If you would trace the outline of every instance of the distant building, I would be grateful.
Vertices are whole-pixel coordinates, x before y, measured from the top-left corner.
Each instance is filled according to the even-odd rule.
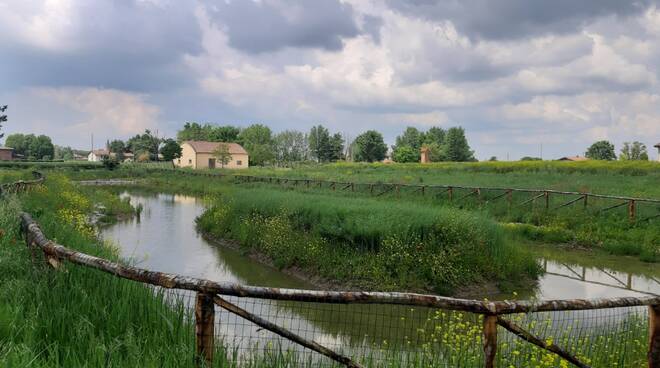
[[[13,160],[14,156],[14,149],[10,147],[0,147],[0,160],[5,161]]]
[[[656,144],[653,146],[656,147],[658,150],[658,161],[660,161],[660,143]]]
[[[181,157],[173,161],[176,167],[190,167],[195,169],[220,168],[224,166],[214,154],[214,153],[221,144],[227,145],[231,157],[228,163],[223,168],[236,169],[243,169],[249,167],[248,163],[249,157],[247,151],[240,145],[236,143],[208,142],[209,141],[186,141],[181,144],[182,152]]]
[[[573,162],[580,161],[586,161],[590,159],[585,157],[579,156],[567,156],[559,159],[557,160],[560,161],[575,161]]]
[[[430,157],[430,148],[426,147],[422,147],[420,153],[420,162],[423,163],[429,163],[431,162]]]
[[[109,151],[106,149],[97,149],[99,150],[94,150],[89,153],[87,160],[91,162],[99,162],[103,160],[104,158],[109,157]]]

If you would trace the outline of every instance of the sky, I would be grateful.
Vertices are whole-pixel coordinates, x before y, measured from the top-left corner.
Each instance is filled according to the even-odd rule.
[[[148,129],[170,138],[188,121],[244,126],[263,122],[276,132],[288,129],[306,131],[318,123],[352,138],[369,129],[379,130],[390,145],[408,125],[419,128],[463,126],[479,160],[495,156],[501,160],[543,155],[546,159],[582,154],[593,141],[608,139],[619,149],[624,141],[642,140],[651,150],[660,140],[660,94],[658,79],[660,60],[660,5],[658,1],[582,0],[531,1],[527,0],[219,0],[213,1],[171,0],[0,0],[0,104],[9,105],[4,132],[46,134],[57,144],[89,149],[93,132],[96,149],[110,139],[124,139]]]

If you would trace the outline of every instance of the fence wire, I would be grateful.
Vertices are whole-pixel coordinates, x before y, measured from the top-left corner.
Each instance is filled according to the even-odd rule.
[[[222,296],[223,299],[257,316],[338,353],[347,356],[364,367],[482,367],[484,362],[482,329],[483,316],[471,313],[395,305],[363,304],[331,304]],[[597,367],[639,367],[645,365],[648,346],[648,311],[644,306],[608,309],[548,312],[506,315],[499,317],[511,322],[547,343],[555,344],[588,366]],[[216,357],[217,366],[231,365],[241,367],[334,367],[342,365],[318,353],[286,339],[216,305],[215,314],[214,338],[220,357]],[[555,354],[525,341],[502,327],[498,327],[498,350],[496,363],[498,367],[567,367],[572,366]],[[190,323],[194,327],[195,292],[181,290],[165,290],[167,302],[174,306],[185,305],[189,310]]]

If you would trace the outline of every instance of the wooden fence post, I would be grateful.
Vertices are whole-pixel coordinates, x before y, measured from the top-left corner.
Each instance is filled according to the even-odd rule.
[[[631,200],[630,199],[628,208],[629,216],[630,221],[635,221],[636,213],[636,204],[635,200]]]
[[[215,309],[213,296],[199,291],[196,295],[195,316],[196,346],[196,365],[199,367],[210,367],[213,361],[214,345],[214,331]]]
[[[450,187],[448,189],[448,197],[450,202],[452,201],[453,197],[453,189],[454,188]]]
[[[584,197],[584,208],[586,211],[588,204],[588,194],[585,194]]]
[[[546,212],[549,208],[549,201],[550,193],[546,191],[547,192],[544,192],[545,202],[545,206]]]
[[[512,191],[513,190],[509,189],[507,191],[507,199],[508,207],[509,211],[511,209],[512,201]]]
[[[484,361],[484,368],[495,368],[495,361],[497,350],[497,315],[484,315],[483,328],[483,339]]]
[[[649,308],[649,341],[648,364],[648,368],[660,368],[660,305],[650,305]]]

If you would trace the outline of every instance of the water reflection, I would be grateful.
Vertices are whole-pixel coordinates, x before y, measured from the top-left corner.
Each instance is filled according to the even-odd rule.
[[[153,194],[132,191],[121,195],[129,197],[134,205],[142,204],[143,210],[140,219],[132,219],[115,224],[102,230],[103,237],[115,243],[123,257],[139,267],[220,281],[263,286],[314,289],[313,285],[255,261],[231,249],[211,244],[196,231],[194,221],[204,210],[202,201],[194,197],[170,194]],[[270,321],[334,349],[378,355],[380,350],[371,349],[375,345],[381,345],[384,341],[394,349],[406,351],[412,346],[420,346],[428,341],[429,336],[419,335],[431,323],[446,324],[450,316],[439,315],[431,309],[373,305],[336,305],[272,301],[233,297],[228,300]],[[573,259],[566,259],[566,252],[558,259],[544,253],[546,257],[541,259],[545,272],[534,289],[519,291],[519,298],[535,297],[545,299],[587,298],[660,294],[659,276],[651,272],[634,273],[634,269],[647,270],[643,267],[629,263],[621,270],[611,266],[605,267],[588,263],[582,255]],[[288,342],[236,316],[223,311],[217,315],[219,322],[219,332],[226,342],[231,342],[240,349],[248,350],[256,345],[281,344],[284,348],[291,347]],[[476,345],[474,354],[479,354],[480,347]],[[475,317],[461,315],[462,320]],[[547,318],[539,314],[535,318]],[[494,295],[483,295],[491,299]]]

